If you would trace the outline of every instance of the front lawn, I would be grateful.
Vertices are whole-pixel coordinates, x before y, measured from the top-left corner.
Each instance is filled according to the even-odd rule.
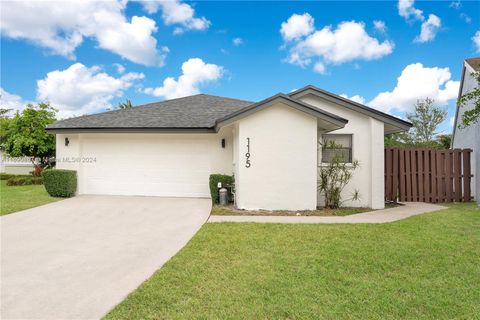
[[[185,247],[162,268],[105,317],[109,319],[344,319],[478,319],[480,311],[480,210],[472,203],[452,205],[450,209],[414,217],[388,224],[368,225],[276,224],[230,223],[206,224]]]
[[[373,210],[369,208],[362,208],[344,207],[336,209],[326,209],[326,208],[315,210],[292,211],[282,210],[278,210],[272,211],[262,210],[254,211],[242,210],[234,208],[233,205],[225,206],[213,205],[211,213],[213,215],[222,215],[226,216],[247,215],[272,216],[344,216],[353,214],[360,213],[368,212]]]
[[[60,200],[62,198],[54,198],[48,195],[43,185],[10,186],[6,186],[6,180],[0,180],[0,215],[4,215],[18,211],[38,206]]]

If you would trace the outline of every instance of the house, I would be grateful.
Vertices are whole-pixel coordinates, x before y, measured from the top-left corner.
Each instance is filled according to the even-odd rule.
[[[410,123],[312,86],[308,86],[287,94],[278,94],[256,103],[241,100],[201,94],[119,110],[62,120],[48,126],[46,130],[56,134],[57,154],[57,168],[78,170],[78,194],[138,195],[174,197],[210,197],[208,178],[211,173],[235,174],[236,204],[241,209],[292,210],[314,210],[322,200],[317,191],[317,168],[329,159],[322,159],[322,149],[318,143],[324,139],[333,140],[342,144],[349,159],[359,160],[360,165],[344,192],[344,198],[349,198],[354,189],[359,189],[361,198],[357,201],[346,202],[345,205],[384,208],[384,135],[407,130],[411,127]]]
[[[459,128],[462,117],[465,111],[473,109],[475,104],[471,101],[466,105],[461,107],[457,107],[453,131],[452,142],[452,148],[469,148],[473,150],[471,157],[471,171],[474,177],[471,181],[471,191],[478,204],[480,205],[480,180],[477,175],[480,174],[480,121],[479,121],[465,128]],[[459,98],[463,95],[473,90],[478,84],[472,75],[472,73],[480,71],[480,57],[475,57],[477,58],[465,59],[463,66],[459,94]]]

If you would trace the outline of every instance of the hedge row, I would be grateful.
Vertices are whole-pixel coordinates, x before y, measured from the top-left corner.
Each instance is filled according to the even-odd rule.
[[[15,186],[34,185],[39,185],[43,184],[43,180],[42,177],[27,176],[23,176],[20,175],[9,178],[6,182],[6,186]]]
[[[212,201],[215,203],[219,203],[219,194],[218,183],[221,182],[223,187],[226,185],[232,185],[234,182],[234,177],[232,176],[220,174],[211,174],[209,178],[209,184],[211,195]],[[229,197],[233,196],[230,192]]]
[[[26,174],[22,175],[16,174],[0,173],[0,180],[8,180],[12,178],[18,178],[23,177],[25,178],[34,177],[30,174]]]
[[[50,195],[54,197],[70,197],[74,195],[76,191],[77,185],[77,175],[76,171],[72,170],[54,169],[47,169],[42,172],[43,179],[45,188]]]

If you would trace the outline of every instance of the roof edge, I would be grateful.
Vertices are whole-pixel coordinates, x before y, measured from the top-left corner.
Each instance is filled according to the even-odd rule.
[[[451,141],[451,146],[449,147],[453,148],[453,147],[455,136],[457,130],[459,111],[460,107],[458,103],[461,97],[463,91],[463,87],[465,79],[465,76],[467,65],[471,67],[468,63],[467,60],[469,59],[465,59],[462,65],[462,71],[457,100],[455,111],[455,116],[453,129]]]
[[[260,107],[271,104],[276,100],[283,100],[288,105],[293,107],[292,104],[297,105],[300,110],[310,114],[318,117],[339,127],[340,128],[344,127],[348,120],[328,112],[321,109],[298,100],[292,98],[282,93],[278,93],[268,98],[241,109],[233,113],[222,118],[216,120],[215,128],[217,131],[222,127],[229,124],[234,122],[249,115],[261,110]]]
[[[216,133],[215,128],[200,127],[196,128],[186,127],[173,127],[169,128],[163,127],[150,127],[152,128],[144,127],[98,127],[58,128],[48,128],[48,127],[44,129],[49,133],[56,134],[79,133]]]
[[[312,92],[307,91],[313,91],[313,93],[319,96],[324,98],[329,97],[331,101],[346,107],[351,106],[361,109],[354,111],[359,111],[368,115],[376,119],[381,121],[398,127],[406,131],[412,127],[412,123],[409,122],[388,114],[367,106],[319,88],[312,85],[307,85],[307,86],[289,93],[288,96],[293,97],[301,95],[305,95]]]

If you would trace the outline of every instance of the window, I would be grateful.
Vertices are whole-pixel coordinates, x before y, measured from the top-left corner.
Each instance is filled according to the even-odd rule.
[[[342,157],[344,163],[352,163],[352,134],[328,134],[326,135],[322,135],[321,148],[322,146],[322,163],[330,163],[335,156]]]

